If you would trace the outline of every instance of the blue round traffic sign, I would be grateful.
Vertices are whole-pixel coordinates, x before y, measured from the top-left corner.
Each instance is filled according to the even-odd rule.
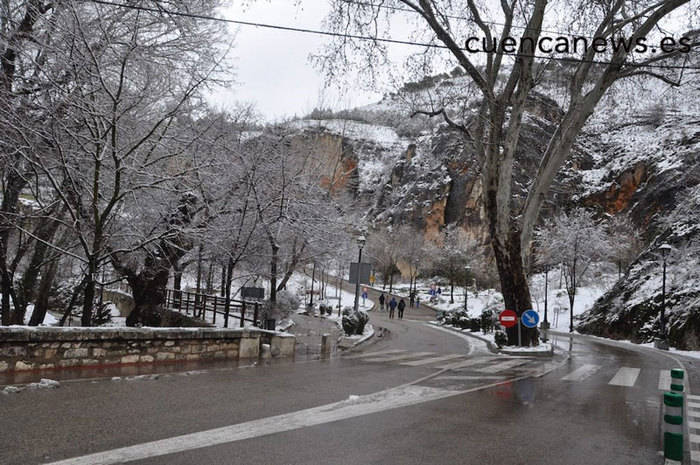
[[[540,320],[539,315],[536,311],[531,309],[522,313],[521,318],[521,324],[528,328],[533,328],[537,326]]]

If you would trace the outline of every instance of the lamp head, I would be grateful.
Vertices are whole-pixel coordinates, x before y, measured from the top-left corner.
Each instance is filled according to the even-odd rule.
[[[662,257],[665,259],[669,254],[673,247],[666,243],[664,243],[658,247],[658,249],[661,253]]]

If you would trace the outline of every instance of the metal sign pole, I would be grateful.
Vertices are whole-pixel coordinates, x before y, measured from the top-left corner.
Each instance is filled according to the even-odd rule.
[[[519,318],[517,319],[518,331],[518,345],[519,347],[522,346],[521,331],[521,318]]]

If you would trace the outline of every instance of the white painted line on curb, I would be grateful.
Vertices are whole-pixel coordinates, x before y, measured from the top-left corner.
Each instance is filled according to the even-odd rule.
[[[601,367],[598,365],[588,364],[584,364],[584,365],[575,370],[567,375],[561,378],[562,381],[581,381],[589,377],[597,371]]]
[[[608,384],[611,385],[629,387],[633,387],[639,375],[641,370],[639,368],[621,367],[618,371]]]

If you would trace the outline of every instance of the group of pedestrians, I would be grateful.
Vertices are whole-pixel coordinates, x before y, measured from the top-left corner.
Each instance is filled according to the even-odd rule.
[[[406,302],[402,297],[397,303],[396,297],[391,295],[391,299],[387,301],[383,292],[379,297],[380,311],[384,311],[386,307],[389,312],[389,318],[393,320],[395,312],[398,308],[398,318],[401,319],[403,318],[404,311],[406,307]]]

